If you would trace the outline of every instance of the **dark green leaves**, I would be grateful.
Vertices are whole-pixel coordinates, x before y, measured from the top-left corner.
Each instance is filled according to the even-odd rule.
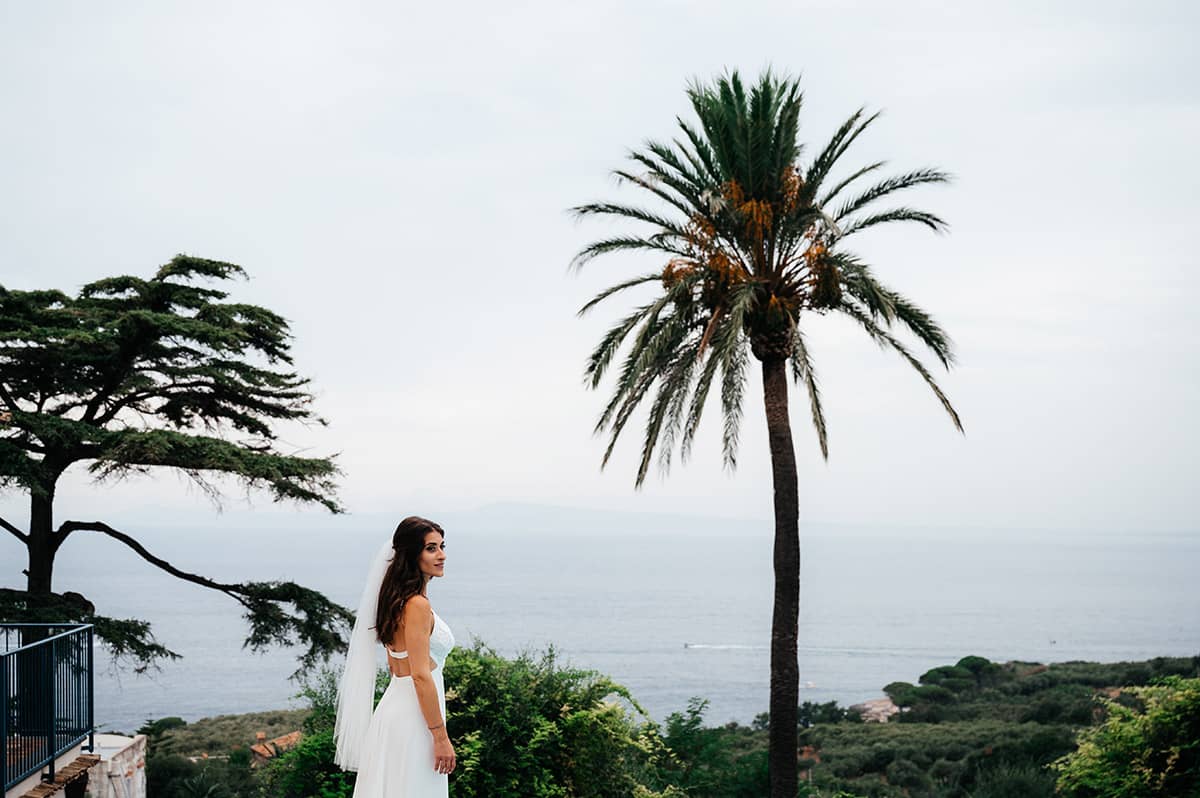
[[[276,448],[277,422],[324,423],[312,410],[307,380],[289,369],[291,336],[285,318],[265,307],[226,301],[227,293],[200,282],[244,277],[243,269],[233,264],[181,255],[159,269],[151,280],[127,275],[94,280],[73,297],[57,291],[16,291],[0,288],[0,487],[23,489],[45,505],[62,473],[81,462],[99,479],[170,468],[188,475],[209,495],[219,497],[216,478],[229,475],[249,488],[266,489],[275,499],[317,504],[338,513],[333,459],[298,457]],[[226,593],[244,605],[251,630],[246,645],[257,648],[276,643],[304,646],[302,670],[340,650],[350,613],[316,592],[291,583],[224,584],[184,572],[148,553],[135,539],[100,522],[68,522],[52,531],[47,507],[25,533],[5,521],[1,526],[31,548],[31,570],[45,575],[29,584],[38,601],[53,602],[49,575],[54,553],[74,530],[99,530],[135,549],[145,560],[181,579]],[[155,643],[145,623],[96,617],[89,609],[86,615],[116,655],[133,657],[143,668],[172,653]]]
[[[0,408],[12,416],[0,429],[0,479],[31,489],[43,488],[74,462],[88,460],[93,473],[103,476],[160,466],[180,469],[195,476],[220,472],[272,491],[276,498],[317,502],[337,512],[332,460],[295,457],[273,450],[275,421],[323,422],[312,412],[307,380],[277,365],[290,363],[290,334],[286,320],[268,308],[226,301],[226,292],[196,284],[196,280],[227,280],[245,275],[235,264],[180,255],[164,266],[149,280],[127,275],[105,278],[86,285],[74,299],[58,291],[0,291]]]

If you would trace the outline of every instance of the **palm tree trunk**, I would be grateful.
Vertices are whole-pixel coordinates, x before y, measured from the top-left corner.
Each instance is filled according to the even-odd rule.
[[[770,358],[762,361],[764,397],[773,474],[775,527],[773,563],[775,580],[771,646],[769,716],[770,720],[768,761],[771,798],[796,798],[798,786],[797,761],[798,739],[797,720],[799,697],[798,636],[800,559],[798,528],[798,476],[788,410],[788,389],[785,359]]]

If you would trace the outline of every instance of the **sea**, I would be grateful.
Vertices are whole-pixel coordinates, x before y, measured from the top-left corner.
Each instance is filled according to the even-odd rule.
[[[806,523],[802,528],[800,657],[801,701],[851,703],[881,697],[884,684],[915,680],[926,670],[974,654],[998,661],[1125,661],[1200,654],[1200,533],[855,527]],[[447,575],[431,584],[430,600],[463,645],[478,640],[507,656],[553,648],[562,663],[604,674],[627,687],[649,716],[660,721],[695,698],[706,700],[706,723],[748,722],[768,708],[769,647],[773,590],[771,529],[768,522],[499,506],[440,518],[447,530]],[[176,715],[190,722],[204,717],[299,707],[296,650],[281,647],[258,654],[242,647],[248,629],[235,600],[169,576],[102,535],[78,533],[61,549],[55,571],[55,589],[81,592],[106,616],[149,620],[157,640],[182,656],[142,675],[97,649],[95,720],[100,730],[130,732],[150,719]],[[287,579],[315,588],[351,608],[357,605],[367,564],[395,521],[381,516],[337,521],[275,515],[261,525],[243,514],[198,526],[139,527],[146,548],[186,571],[225,581]]]

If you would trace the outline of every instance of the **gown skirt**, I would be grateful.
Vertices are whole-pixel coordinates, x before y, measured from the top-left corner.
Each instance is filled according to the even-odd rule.
[[[448,798],[448,775],[435,773],[432,736],[420,708],[412,676],[393,676],[371,718],[367,739],[360,761],[353,798]],[[446,713],[444,682],[440,666],[432,671],[443,719]]]

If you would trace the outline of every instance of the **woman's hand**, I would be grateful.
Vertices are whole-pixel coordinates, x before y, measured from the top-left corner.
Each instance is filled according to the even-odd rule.
[[[433,732],[434,736],[434,743],[433,747],[435,771],[440,774],[449,774],[456,768],[456,757],[453,747],[443,726]]]

